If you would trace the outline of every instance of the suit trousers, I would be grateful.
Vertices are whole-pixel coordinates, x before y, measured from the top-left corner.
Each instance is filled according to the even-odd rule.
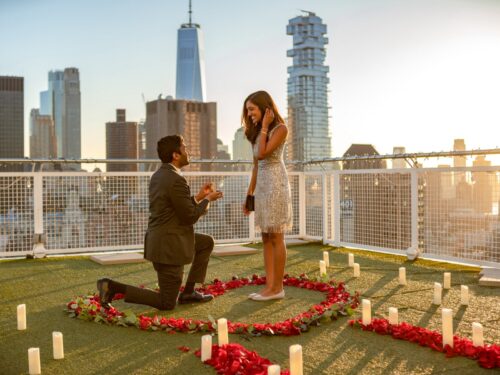
[[[182,282],[184,270],[184,265],[174,265],[158,263],[153,263],[154,269],[156,270],[158,278],[159,292],[153,290],[135,287],[136,286],[126,285],[125,298],[125,302],[148,305],[156,308],[160,310],[170,310],[175,307]],[[211,236],[199,233],[195,233],[195,252],[193,261],[188,275],[187,282],[198,283],[203,283],[205,278],[210,255],[214,247],[214,241]]]

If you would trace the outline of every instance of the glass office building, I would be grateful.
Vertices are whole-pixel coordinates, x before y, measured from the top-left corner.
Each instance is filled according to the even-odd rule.
[[[48,77],[48,90],[44,91],[40,93],[40,115],[47,115],[52,117],[54,123],[56,142],[57,158],[70,158],[79,159],[81,156],[81,98],[79,72],[77,68],[67,68],[63,71],[59,70],[49,72]]]
[[[288,115],[289,135],[288,158],[292,160],[310,160],[316,158],[331,157],[331,135],[329,127],[327,88],[329,81],[328,75],[329,67],[324,65],[326,53],[325,46],[329,40],[324,36],[327,30],[320,17],[311,12],[305,12],[307,14],[290,19],[287,28],[287,34],[293,36],[293,48],[287,51],[287,56],[293,58],[293,64],[288,69]]]
[[[189,23],[182,24],[178,31],[177,60],[176,85],[176,99],[191,100],[205,102],[206,98],[205,66],[204,55],[204,47],[203,34],[200,25],[191,22],[191,9]]]

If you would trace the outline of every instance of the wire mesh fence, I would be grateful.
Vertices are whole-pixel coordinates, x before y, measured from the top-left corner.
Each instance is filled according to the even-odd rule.
[[[340,173],[339,184],[340,201],[336,202],[340,207],[340,216],[339,220],[340,232],[340,239],[341,243],[358,244],[385,249],[404,251],[411,246],[411,206],[410,173],[386,173],[375,170],[362,173],[354,173],[344,172]]]
[[[321,239],[323,234],[323,181],[321,173],[308,173],[304,175],[305,181],[305,207],[306,211],[305,216],[306,230],[306,236],[312,238]]]
[[[454,168],[362,169],[289,172],[293,212],[293,226],[286,236],[319,239],[337,245],[404,253],[414,246],[422,254],[436,258],[500,264],[500,166],[473,166]],[[33,251],[35,228],[42,228],[46,238],[45,247],[49,253],[63,253],[117,249],[141,248],[149,214],[148,185],[152,172],[8,172],[0,173],[0,256],[25,255]],[[224,198],[211,204],[209,212],[195,225],[195,230],[212,235],[218,243],[254,241],[260,237],[253,224],[253,216],[247,217],[242,214],[242,206],[248,186],[250,175],[249,171],[192,172],[184,172],[194,195],[205,182],[212,181],[217,189],[224,191]],[[40,196],[36,195],[38,185]]]
[[[419,215],[419,244],[423,253],[466,260],[500,262],[500,223],[499,208],[500,186],[498,169],[491,169],[465,168],[459,171],[448,168],[441,168],[434,170],[428,170],[419,174],[419,186],[421,207]]]
[[[33,195],[32,191],[33,185],[33,176],[11,173],[0,173],[0,254],[14,254],[18,252],[22,252],[31,251],[33,244],[33,234],[34,230],[33,217]]]

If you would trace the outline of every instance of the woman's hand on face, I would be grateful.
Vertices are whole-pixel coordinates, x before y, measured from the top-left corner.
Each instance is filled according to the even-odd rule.
[[[267,131],[267,130],[269,126],[274,120],[274,113],[272,109],[271,108],[267,108],[264,115],[262,122],[262,130]]]

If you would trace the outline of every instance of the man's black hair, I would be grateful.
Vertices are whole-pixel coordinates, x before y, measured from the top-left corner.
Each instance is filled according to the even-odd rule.
[[[170,135],[160,139],[157,144],[157,151],[159,157],[163,163],[171,163],[173,159],[173,152],[181,153],[180,149],[182,144],[183,139],[181,135]]]

